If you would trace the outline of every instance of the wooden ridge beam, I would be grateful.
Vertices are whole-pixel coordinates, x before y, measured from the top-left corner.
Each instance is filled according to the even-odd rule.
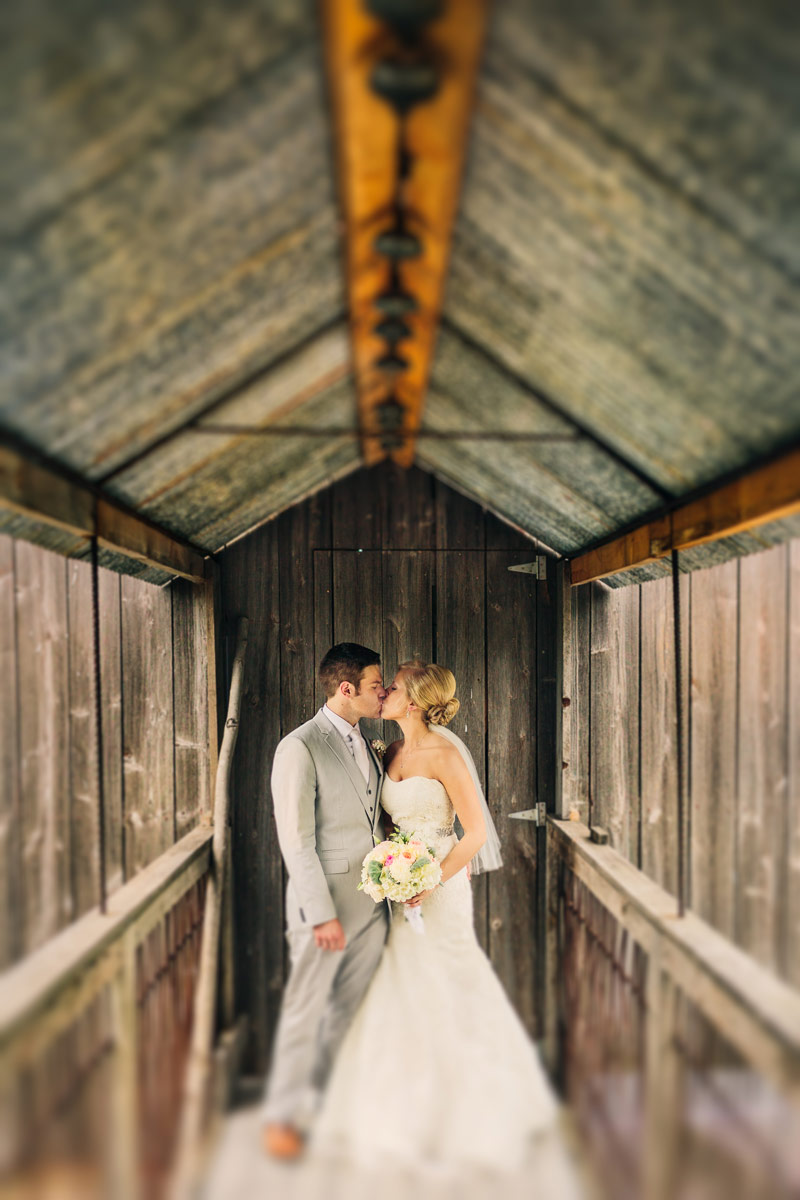
[[[94,535],[96,518],[98,544],[105,549],[194,582],[205,582],[205,561],[202,553],[104,495],[89,483],[84,483],[67,472],[9,446],[0,446],[0,509],[21,515],[39,524],[49,525],[87,539]]]
[[[369,466],[387,457],[375,409],[393,392],[403,407],[403,421],[395,448],[387,452],[401,466],[410,467],[415,457],[415,433],[420,427],[437,326],[439,321],[486,16],[486,0],[448,0],[439,17],[424,26],[420,50],[437,68],[439,84],[434,96],[413,107],[402,122],[390,104],[371,89],[370,76],[378,61],[396,54],[399,42],[389,26],[371,16],[363,0],[324,0],[327,64],[334,105],[340,200],[346,227],[346,266],[359,427],[368,431],[362,438],[363,459]],[[402,290],[414,296],[419,308],[405,317],[412,336],[398,345],[398,353],[410,363],[393,387],[375,363],[388,348],[375,329],[381,318],[374,301],[391,283],[391,263],[374,248],[375,237],[393,226],[396,204],[403,210],[405,227],[422,241],[420,257],[401,260],[397,269]],[[401,136],[411,164],[407,178],[399,179],[399,152]]]
[[[764,523],[800,512],[800,446],[780,457],[674,509],[644,522],[639,526],[597,547],[575,556],[570,562],[570,583],[575,586],[663,558],[673,550],[681,550],[720,539]]]

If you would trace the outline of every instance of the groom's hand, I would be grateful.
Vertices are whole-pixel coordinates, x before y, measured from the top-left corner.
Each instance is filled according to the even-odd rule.
[[[314,934],[317,947],[324,950],[341,951],[345,949],[346,940],[343,928],[340,921],[335,918],[313,927]]]

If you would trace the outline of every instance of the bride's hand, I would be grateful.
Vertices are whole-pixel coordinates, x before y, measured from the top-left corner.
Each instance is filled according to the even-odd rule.
[[[422,901],[433,893],[439,885],[438,884],[434,887],[419,893],[410,899],[404,902],[408,907],[418,907]]]

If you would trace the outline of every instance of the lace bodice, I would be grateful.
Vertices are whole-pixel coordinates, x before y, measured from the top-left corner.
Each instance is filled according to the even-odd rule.
[[[397,828],[406,833],[415,834],[431,845],[440,855],[447,850],[454,840],[454,807],[443,784],[438,780],[420,776],[413,776],[400,781],[393,781],[387,774],[383,783],[381,797],[382,806]]]

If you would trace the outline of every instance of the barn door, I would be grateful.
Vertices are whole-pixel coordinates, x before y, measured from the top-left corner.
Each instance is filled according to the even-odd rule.
[[[330,644],[353,640],[379,650],[387,680],[401,661],[415,655],[446,665],[455,673],[461,707],[451,727],[467,744],[475,760],[503,842],[504,870],[473,881],[477,934],[532,1037],[541,1033],[540,940],[544,861],[537,848],[536,827],[508,818],[508,813],[533,807],[541,765],[537,736],[537,586],[532,577],[509,573],[507,567],[522,560],[519,551],[375,550],[318,550],[314,551],[315,657],[318,662]],[[390,742],[400,734],[393,722],[363,722],[365,734]]]

